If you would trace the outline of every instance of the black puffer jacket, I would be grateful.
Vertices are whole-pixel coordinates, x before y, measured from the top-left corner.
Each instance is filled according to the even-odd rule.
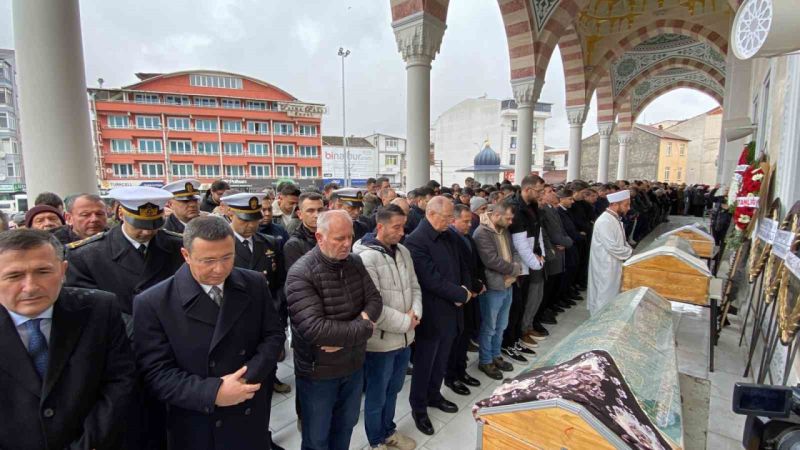
[[[284,266],[287,271],[304,255],[316,246],[316,239],[315,234],[308,229],[304,225],[300,225],[291,235],[291,236],[284,246],[283,250],[284,258]]]
[[[315,247],[293,265],[287,274],[286,293],[289,313],[291,320],[295,375],[316,380],[339,378],[350,375],[362,367],[364,362],[367,342],[373,332],[372,324],[361,317],[361,312],[365,310],[373,322],[379,318],[383,307],[381,297],[359,257],[353,254],[343,261],[331,260],[323,255],[319,247]],[[338,352],[323,352],[321,346],[342,347]]]

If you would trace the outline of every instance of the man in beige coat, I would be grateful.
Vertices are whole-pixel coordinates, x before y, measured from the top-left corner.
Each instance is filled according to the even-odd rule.
[[[373,282],[382,295],[383,307],[374,332],[367,344],[367,352],[364,366],[366,385],[364,420],[367,437],[371,448],[411,450],[417,446],[414,440],[397,432],[394,420],[397,395],[402,388],[411,353],[409,345],[414,341],[414,329],[418,325],[422,315],[421,293],[410,253],[400,242],[404,234],[406,216],[403,210],[395,205],[389,205],[379,210],[376,216],[377,224],[375,233],[368,233],[354,245],[353,252],[359,255]]]

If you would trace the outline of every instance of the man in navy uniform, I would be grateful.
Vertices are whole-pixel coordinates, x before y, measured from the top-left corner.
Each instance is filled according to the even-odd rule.
[[[125,187],[110,190],[109,196],[120,202],[121,225],[108,231],[68,245],[68,255],[67,286],[99,289],[114,293],[126,324],[130,325],[133,296],[173,275],[184,261],[180,253],[182,242],[179,234],[161,229],[164,223],[163,209],[167,201],[173,198],[172,194],[162,189],[147,187]]]
[[[335,196],[337,197],[342,210],[346,211],[353,221],[353,228],[354,234],[353,243],[357,242],[362,237],[369,232],[372,231],[367,223],[361,219],[361,212],[363,205],[363,191],[357,188],[345,188],[334,191]]]
[[[166,185],[162,188],[174,195],[174,198],[169,201],[167,206],[172,210],[172,214],[166,219],[164,229],[180,234],[183,233],[185,226],[188,222],[200,215],[199,204],[200,197],[199,194],[200,181],[193,179],[182,179]]]
[[[206,216],[191,221],[184,230],[182,254],[186,262],[174,276],[140,294],[134,302],[134,346],[140,371],[148,389],[160,401],[167,404],[167,434],[169,450],[262,450],[270,448],[269,420],[272,390],[261,385],[270,382],[285,341],[284,331],[273,305],[269,288],[263,274],[234,267],[236,238],[230,225],[222,217]]]
[[[236,239],[236,255],[234,265],[241,268],[253,270],[263,273],[268,283],[274,304],[284,326],[288,325],[288,313],[284,290],[286,275],[281,247],[277,239],[271,236],[258,232],[260,222],[263,217],[262,211],[265,194],[261,193],[240,193],[220,198],[221,202],[228,207],[228,214]],[[291,390],[291,386],[281,382],[276,377],[273,388],[276,392],[288,394]]]

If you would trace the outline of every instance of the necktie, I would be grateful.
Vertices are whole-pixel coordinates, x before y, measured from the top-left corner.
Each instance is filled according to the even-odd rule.
[[[242,241],[243,246],[250,252],[252,253],[252,250],[250,246],[250,241],[247,239],[246,239]]]
[[[215,286],[213,286],[210,291],[209,293],[209,297],[221,308],[222,307],[223,297],[222,292],[219,287]]]
[[[147,246],[141,243],[137,249],[137,251],[143,259],[146,257]]]
[[[42,319],[31,319],[24,323],[29,339],[28,351],[36,369],[43,381],[47,373],[48,363],[48,346],[47,341],[40,328],[40,323]]]

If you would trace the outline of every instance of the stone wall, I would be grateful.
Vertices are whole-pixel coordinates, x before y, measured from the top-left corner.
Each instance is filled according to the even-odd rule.
[[[711,114],[707,113],[693,117],[670,127],[665,130],[682,136],[690,140],[687,147],[687,169],[683,180],[687,184],[695,184],[699,183],[713,185],[716,179],[716,162],[718,157],[721,132],[721,125],[722,113],[716,113],[712,110]]]
[[[657,173],[659,157],[659,146],[660,138],[634,127],[630,141],[627,146],[627,155],[628,159],[627,170],[627,178],[631,180],[636,179],[643,179],[652,180],[657,178]],[[585,180],[595,180],[597,176],[598,155],[600,138],[599,134],[595,134],[582,140],[581,164],[580,177]],[[619,147],[616,127],[610,138],[609,163],[608,173],[611,180],[616,179],[618,163]]]

